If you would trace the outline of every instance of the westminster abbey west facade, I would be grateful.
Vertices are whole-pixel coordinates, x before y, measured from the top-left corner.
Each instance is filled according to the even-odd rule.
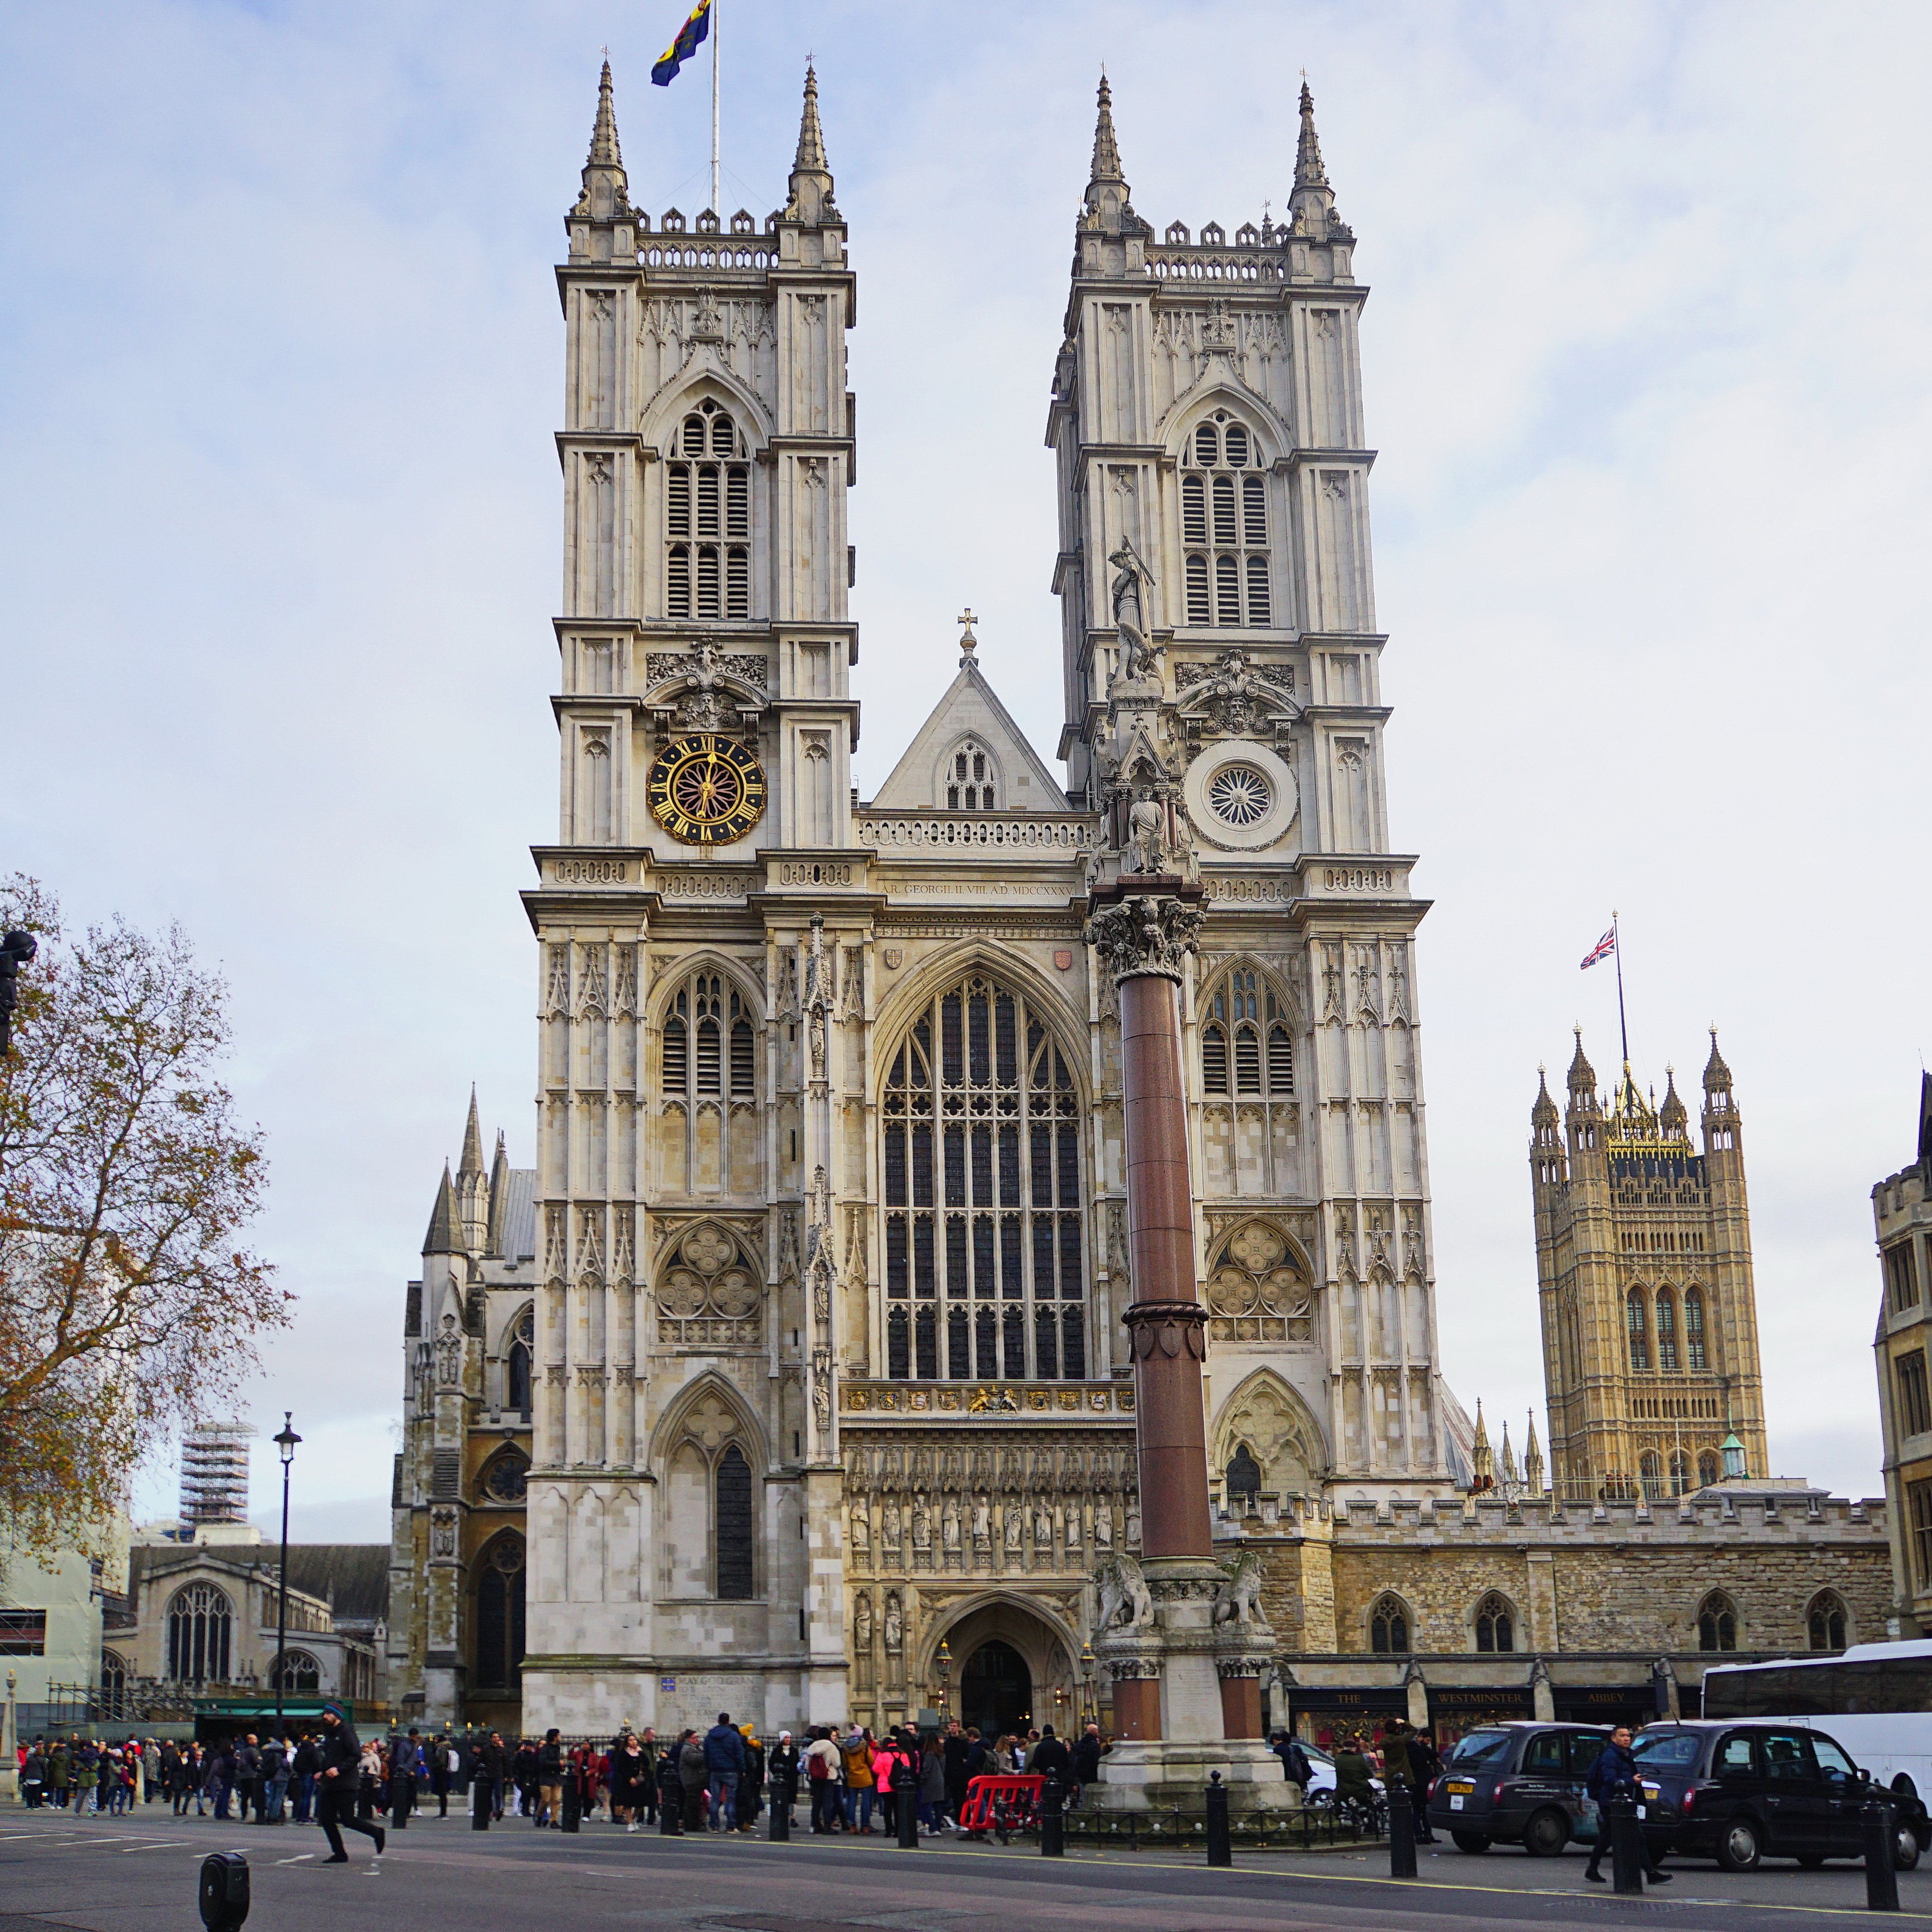
[[[404,1450],[398,1460],[389,1681],[404,1712],[607,1735],[618,1723],[890,1721],[940,1708],[982,1723],[1071,1718],[1099,1613],[1096,1568],[1138,1546],[1118,1012],[1084,936],[1090,894],[1126,868],[1198,879],[1209,910],[1180,994],[1202,1293],[1208,1306],[1208,1443],[1222,1534],[1262,1542],[1284,1649],[1362,1654],[1274,1684],[1360,1682],[1390,1570],[1414,1582],[1418,1498],[1462,1509],[1473,1443],[1438,1369],[1410,872],[1386,824],[1381,658],[1370,562],[1353,234],[1334,210],[1306,92],[1286,224],[1154,230],[1130,203],[1104,85],[1046,418],[1059,485],[1055,562],[1064,658],[1064,780],[1020,733],[980,669],[969,620],[952,683],[872,801],[853,802],[859,656],[845,506],[856,452],[844,349],[856,296],[811,76],[785,202],[772,217],[647,214],[628,200],[607,68],[560,282],[566,339],[559,836],[535,852],[538,1105],[536,1169],[486,1168],[474,1114],[459,1172],[444,1178],[407,1323]],[[1438,1566],[1448,1641],[1482,1592]]]

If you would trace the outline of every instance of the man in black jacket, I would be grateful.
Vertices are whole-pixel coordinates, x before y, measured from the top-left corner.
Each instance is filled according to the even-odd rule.
[[[1586,1792],[1598,1806],[1598,1830],[1585,1874],[1587,1880],[1604,1882],[1599,1866],[1605,1851],[1610,1845],[1612,1806],[1634,1799],[1637,1789],[1636,1764],[1630,1748],[1632,1735],[1628,1726],[1618,1725],[1613,1730],[1610,1740],[1592,1765],[1586,1780]],[[1648,1881],[1652,1885],[1670,1882],[1672,1875],[1661,1870],[1648,1835],[1639,1833]]]
[[[332,1701],[323,1703],[322,1712],[322,1733],[318,1742],[317,1816],[332,1849],[327,1864],[349,1862],[339,1828],[344,1826],[372,1838],[378,1857],[386,1848],[384,1828],[356,1815],[360,1747],[340,1706]]]
[[[1072,1766],[1071,1755],[1066,1744],[1055,1735],[1053,1726],[1048,1724],[1042,1727],[1040,1739],[1029,1754],[1026,1768],[1028,1774],[1044,1776],[1058,1774],[1064,1785],[1070,1780]]]

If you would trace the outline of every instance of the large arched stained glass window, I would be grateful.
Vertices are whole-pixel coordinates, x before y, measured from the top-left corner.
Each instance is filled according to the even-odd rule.
[[[525,1649],[525,1579],[524,1542],[514,1534],[505,1534],[493,1542],[482,1558],[476,1578],[474,1686],[481,1690],[515,1690],[520,1687],[521,1666]]]
[[[210,1583],[195,1583],[178,1592],[170,1604],[167,1617],[168,1677],[173,1681],[196,1683],[229,1682],[233,1615],[231,1601],[224,1592]]]
[[[977,972],[938,993],[890,1058],[884,1100],[881,1165],[885,1205],[886,1373],[897,1378],[1083,1379],[1086,1375],[1084,1141],[1078,1098],[1066,1056],[1022,995]]]

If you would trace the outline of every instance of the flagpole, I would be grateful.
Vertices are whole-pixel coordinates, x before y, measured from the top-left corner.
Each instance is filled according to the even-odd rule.
[[[721,0],[712,0],[711,14],[711,36],[713,49],[712,85],[712,127],[710,211],[715,216],[720,214],[721,204],[719,117],[720,104],[720,33],[718,19]]]
[[[1630,1061],[1622,968],[1621,943],[1617,914],[1613,908],[1612,948],[1616,962],[1620,1029],[1624,1065],[1628,1073]]]

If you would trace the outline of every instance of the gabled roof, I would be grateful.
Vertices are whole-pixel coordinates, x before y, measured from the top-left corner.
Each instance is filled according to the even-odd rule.
[[[956,742],[970,734],[999,762],[1002,810],[1066,812],[1070,808],[1063,789],[992,688],[970,651],[951,684],[870,803],[884,811],[945,808],[939,764]]]

